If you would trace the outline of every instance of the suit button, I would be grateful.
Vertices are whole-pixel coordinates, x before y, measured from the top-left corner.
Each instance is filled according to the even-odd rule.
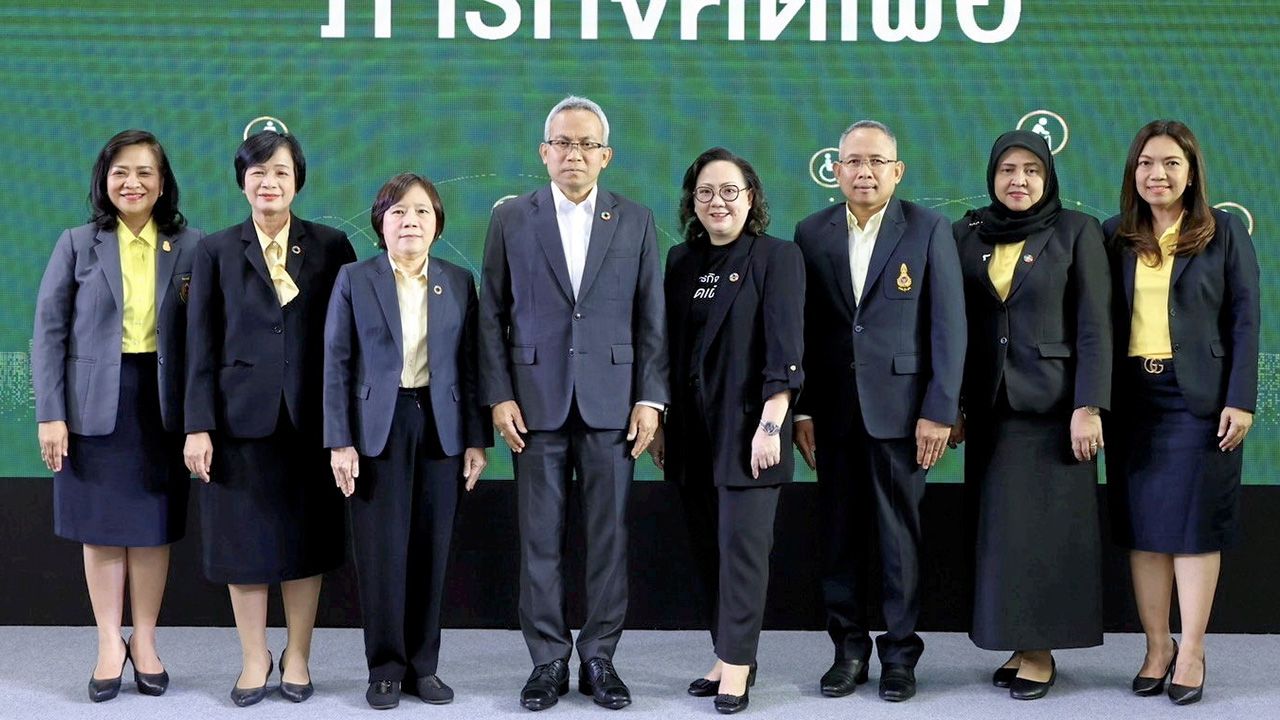
[[[788,366],[788,370],[791,372],[795,372],[797,370],[797,366],[793,364]]]
[[[1173,352],[1178,352],[1180,349],[1180,344],[1175,343],[1172,347]]]
[[[576,355],[575,354],[575,350],[574,348],[570,348],[569,351],[568,350],[570,356]]]
[[[272,332],[276,334],[281,334],[282,332],[282,327],[279,325],[274,325],[272,328]]]
[[[856,362],[852,362],[849,364],[849,368],[852,370],[856,369]]]
[[[1176,309],[1172,308],[1170,308],[1169,313],[1171,317],[1176,316]]]
[[[999,337],[999,342],[1002,346],[1003,345],[1007,344],[1008,340],[1007,337],[1001,337],[1000,339]]]
[[[860,333],[863,331],[864,327],[861,325],[855,325],[854,329],[855,333]]]
[[[162,366],[164,363],[164,358],[160,356],[157,360],[157,363]]]
[[[582,319],[582,314],[579,312],[575,312],[573,316],[575,320],[579,320]]]

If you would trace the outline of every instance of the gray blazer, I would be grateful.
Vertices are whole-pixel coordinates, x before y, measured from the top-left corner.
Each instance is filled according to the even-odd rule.
[[[118,237],[114,230],[104,230],[89,224],[64,231],[58,240],[41,281],[37,298],[31,360],[38,422],[65,420],[72,433],[92,436],[107,435],[114,431],[118,406],[123,323],[123,284]],[[204,232],[187,227],[174,238],[159,233],[156,272],[157,362],[160,406],[164,427],[171,432],[182,432],[182,390],[187,287],[190,280],[192,251]]]

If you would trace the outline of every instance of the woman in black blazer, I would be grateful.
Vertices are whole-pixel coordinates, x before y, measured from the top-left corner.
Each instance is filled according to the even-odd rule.
[[[181,462],[183,337],[186,323],[186,300],[193,249],[203,233],[188,227],[179,207],[179,188],[163,147],[150,132],[129,129],[109,139],[93,166],[89,198],[93,213],[88,224],[64,231],[54,248],[39,289],[32,346],[32,363],[39,441],[44,462],[54,474],[54,522],[56,535],[83,543],[85,575],[98,630],[98,661],[88,686],[94,703],[117,696],[126,659],[132,659],[138,692],[147,695],[163,695],[170,680],[156,653],[156,624],[167,579],[171,544],[184,536],[190,479]],[[134,632],[126,643],[120,638],[127,583]]]
[[[294,137],[267,131],[246,138],[235,156],[236,178],[251,207],[250,219],[204,238],[195,253],[190,290],[185,458],[188,468],[203,481],[201,503],[205,575],[210,581],[228,585],[242,649],[242,671],[230,695],[238,706],[252,705],[264,698],[274,659],[266,646],[267,592],[269,583],[280,583],[289,634],[281,658],[280,694],[297,703],[313,693],[308,664],[312,631],[323,573],[340,566],[346,554],[342,497],[333,487],[321,434],[324,315],[339,267],[357,258],[344,232],[292,216],[291,203],[306,181],[306,163],[300,146]]]
[[[1131,549],[1130,564],[1139,613],[1147,639],[1146,660],[1131,686],[1136,695],[1159,695],[1169,678],[1168,696],[1179,705],[1200,700],[1205,676],[1204,639],[1220,568],[1220,551],[1238,539],[1242,443],[1252,424],[1257,392],[1260,311],[1258,262],[1250,237],[1238,217],[1209,207],[1203,158],[1195,135],[1181,122],[1162,120],[1144,125],[1130,145],[1122,182],[1121,213],[1104,223],[1114,283],[1116,398],[1108,423],[1107,473],[1116,542]],[[1170,638],[1169,618],[1173,582],[1177,583],[1182,632],[1181,646]]]
[[[791,481],[793,471],[791,406],[802,385],[804,269],[800,251],[792,244],[764,234],[768,221],[767,203],[759,178],[749,163],[720,147],[701,154],[684,174],[680,212],[686,242],[669,250],[665,281],[672,391],[665,429],[649,450],[656,463],[679,486],[703,585],[717,603],[710,626],[717,661],[704,677],[689,684],[688,693],[697,696],[715,696],[715,708],[724,714],[746,708],[766,597],[774,519],[781,485]]]
[[[1102,644],[1101,559],[1096,497],[1098,452],[1102,445],[1101,409],[1109,408],[1111,376],[1110,282],[1101,229],[1096,218],[1062,208],[1053,157],[1043,137],[1021,130],[1004,133],[994,142],[986,172],[991,205],[971,211],[953,225],[964,275],[969,337],[962,396],[963,420],[953,431],[953,441],[967,440],[965,475],[971,531],[976,533],[974,613],[970,637],[982,649],[1014,651],[1008,661],[992,675],[993,685],[1009,688],[1011,698],[1026,700],[1044,697],[1057,676],[1051,649],[1088,647]]]

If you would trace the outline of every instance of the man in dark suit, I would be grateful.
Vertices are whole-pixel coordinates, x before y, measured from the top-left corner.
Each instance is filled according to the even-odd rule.
[[[597,103],[568,96],[549,113],[539,151],[552,184],[499,205],[491,217],[484,255],[480,320],[481,400],[492,408],[493,424],[514,453],[521,545],[519,618],[535,667],[521,694],[521,705],[535,711],[551,707],[568,688],[568,660],[574,647],[566,616],[561,557],[567,484],[575,474],[581,484],[587,543],[586,568],[587,612],[578,640],[580,691],[613,710],[630,704],[630,693],[611,664],[622,629],[627,601],[625,514],[634,461],[651,441],[668,394],[663,290],[652,211],[596,186],[599,174],[612,160],[607,119]]]
[[[822,586],[829,631],[835,645],[835,661],[820,682],[823,695],[846,696],[866,679],[871,643],[864,611],[866,548],[871,527],[876,529],[883,571],[883,611],[887,632],[876,639],[882,670],[878,694],[885,700],[903,701],[915,694],[914,668],[924,647],[914,628],[918,617],[920,511],[926,472],[941,456],[957,416],[966,338],[962,277],[950,224],[941,214],[892,196],[906,166],[898,159],[896,137],[882,123],[864,120],[854,124],[841,136],[837,174],[846,203],[817,212],[798,223],[794,238],[804,255],[807,273],[805,367],[808,383],[796,409],[795,440],[807,462],[817,470],[824,521],[824,565]]]

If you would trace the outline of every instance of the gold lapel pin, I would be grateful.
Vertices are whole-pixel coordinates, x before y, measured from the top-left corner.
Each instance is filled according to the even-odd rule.
[[[608,211],[601,211],[600,216],[601,220],[607,222],[611,220],[612,214]]]
[[[434,285],[433,290],[434,294],[438,295],[442,295],[443,291],[442,287],[439,285]]]
[[[735,272],[729,275],[729,280],[731,283],[739,281],[739,274]]]
[[[1024,263],[1032,263],[1034,260],[1034,256],[1030,254],[1025,254],[1022,259]]]
[[[297,245],[293,245],[291,249],[292,253],[296,255],[300,255],[302,251],[301,247]]]
[[[170,241],[166,240],[162,242],[162,250],[167,253],[172,251],[172,247]]]
[[[897,289],[902,292],[908,292],[912,289],[913,283],[912,279],[909,274],[908,267],[904,262],[900,266],[900,271],[896,281]]]

